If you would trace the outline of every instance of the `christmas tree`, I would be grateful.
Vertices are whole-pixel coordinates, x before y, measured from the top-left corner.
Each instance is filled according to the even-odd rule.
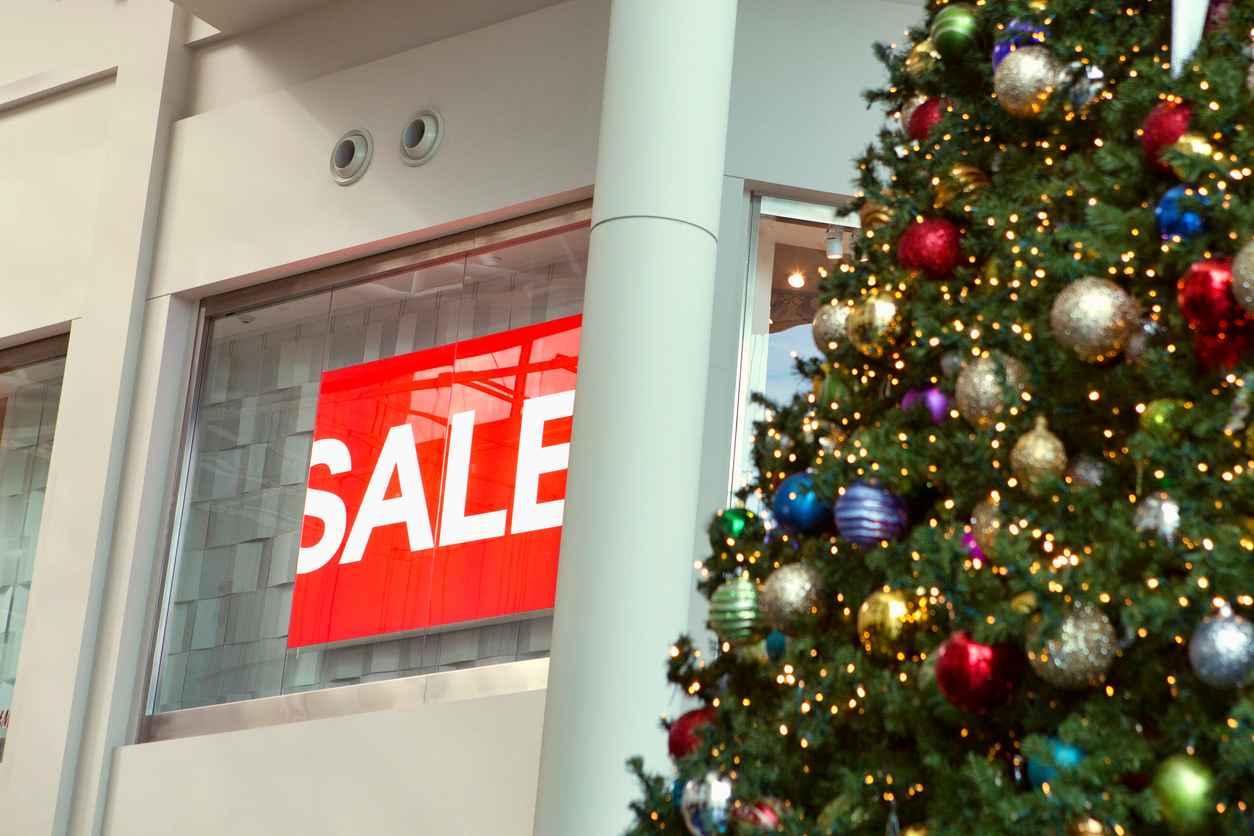
[[[712,551],[699,573],[720,648],[712,657],[681,637],[670,653],[669,678],[702,706],[668,724],[675,774],[651,775],[633,761],[642,786],[631,833],[947,834],[1250,834],[1254,810],[1254,615],[1254,421],[1249,417],[1254,361],[1254,77],[1251,72],[1254,2],[1215,4],[1158,0],[1005,0],[934,6],[903,48],[876,46],[890,82],[866,97],[895,115],[860,161],[862,234],[853,257],[828,279],[813,332],[825,359],[797,363],[814,390],[787,403],[770,403],[754,437],[755,482],[710,525]],[[1206,18],[1193,40],[1184,30],[1189,12]]]

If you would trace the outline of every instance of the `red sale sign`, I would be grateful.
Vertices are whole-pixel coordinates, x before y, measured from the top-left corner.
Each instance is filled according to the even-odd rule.
[[[575,316],[325,373],[321,380],[288,640],[291,648],[474,621],[551,608],[554,600],[581,318]]]

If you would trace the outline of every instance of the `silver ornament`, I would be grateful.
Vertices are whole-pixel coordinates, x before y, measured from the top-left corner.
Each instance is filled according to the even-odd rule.
[[[733,786],[731,781],[710,770],[703,778],[686,781],[682,791],[680,811],[685,825],[692,836],[712,836],[728,833],[731,823]]]
[[[1254,242],[1249,242],[1244,245],[1234,259],[1232,266],[1232,286],[1233,294],[1240,305],[1247,313],[1254,313]]]
[[[1180,506],[1167,492],[1158,492],[1143,499],[1137,508],[1134,519],[1134,523],[1137,531],[1149,531],[1162,539],[1169,545],[1174,543],[1180,520]]]
[[[1056,88],[1065,80],[1063,68],[1047,47],[1040,46],[1026,46],[1013,51],[1002,60],[995,71],[993,82],[998,101],[1004,109],[1013,115],[1022,118],[1034,118],[1040,115],[1046,103]]]
[[[835,350],[840,342],[846,338],[846,323],[852,307],[834,299],[831,303],[820,306],[813,320],[812,331],[814,342],[820,352],[827,353]]]
[[[957,351],[948,351],[941,356],[940,362],[942,373],[946,378],[952,379],[960,373],[964,365],[964,359],[961,353]]]
[[[1101,486],[1105,477],[1107,468],[1102,460],[1094,456],[1082,453],[1072,458],[1067,474],[1068,479],[1073,487],[1083,489],[1093,488]]]
[[[1055,634],[1049,637],[1041,637],[1041,621],[1028,632],[1028,659],[1033,670],[1043,679],[1056,687],[1064,689],[1078,689],[1101,684],[1112,663],[1117,649],[1117,636],[1109,619],[1097,606],[1079,603],[1062,621]]]
[[[1067,96],[1067,106],[1073,110],[1083,110],[1099,96],[1105,84],[1105,76],[1102,70],[1095,66],[1078,62],[1073,62],[1067,66],[1064,83]]]
[[[1133,332],[1124,350],[1124,354],[1128,361],[1135,363],[1139,362],[1145,352],[1164,332],[1163,326],[1154,320],[1146,319]]]
[[[773,572],[764,583],[759,598],[762,613],[769,624],[784,633],[794,632],[817,614],[822,601],[819,576],[813,569],[801,562],[783,566]]]
[[[1195,674],[1207,685],[1217,688],[1234,688],[1243,685],[1254,671],[1254,624],[1243,618],[1234,614],[1231,608],[1225,605],[1214,615],[1204,619],[1192,636],[1189,646],[1189,658]]]

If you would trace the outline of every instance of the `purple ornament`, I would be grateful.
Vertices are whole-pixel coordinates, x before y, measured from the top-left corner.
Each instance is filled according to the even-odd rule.
[[[914,389],[907,391],[901,403],[901,408],[907,412],[922,404],[927,410],[934,424],[939,425],[945,422],[949,416],[949,398],[937,387],[930,387],[926,389]]]
[[[1004,31],[997,36],[992,55],[992,66],[995,71],[999,65],[1010,52],[1025,45],[1044,43],[1049,32],[1045,27],[1032,25],[1022,20],[1014,20],[1009,23]]]
[[[969,555],[975,561],[983,562],[987,560],[985,555],[972,533],[968,532],[964,532],[962,540],[963,544]]]

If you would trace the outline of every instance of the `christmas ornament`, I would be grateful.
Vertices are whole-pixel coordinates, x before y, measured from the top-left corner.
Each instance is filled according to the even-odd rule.
[[[947,700],[960,709],[973,713],[984,713],[1006,701],[1011,695],[1022,667],[1022,658],[1016,647],[1003,643],[988,645],[974,641],[966,632],[958,632],[947,639],[940,649],[935,671],[937,685]]]
[[[818,614],[822,601],[821,580],[817,572],[802,562],[783,566],[773,571],[765,582],[759,595],[760,609],[767,623],[774,628],[786,633],[793,632],[810,622]]]
[[[1033,430],[1022,436],[1016,443],[1011,454],[1012,471],[1028,491],[1035,493],[1041,491],[1050,480],[1061,477],[1066,470],[1067,460],[1065,448],[1061,440],[1049,430],[1046,418],[1037,416]]]
[[[1208,831],[1214,808],[1214,776],[1210,769],[1198,759],[1184,755],[1175,755],[1164,760],[1155,773],[1152,784],[1152,790],[1170,830],[1178,834],[1200,834]]]
[[[933,278],[947,278],[961,261],[961,232],[955,224],[943,218],[928,218],[912,224],[905,230],[898,241],[897,260],[902,267],[912,270],[921,270]]]
[[[852,309],[850,305],[833,299],[829,304],[821,305],[815,315],[812,326],[813,341],[820,352],[827,353],[835,351],[840,343],[846,337],[846,325],[848,317]]]
[[[886,588],[870,594],[858,610],[857,628],[860,639],[866,652],[890,657],[907,652],[913,645],[913,639],[929,622],[929,612],[925,601],[919,601],[900,591]]]
[[[901,408],[908,412],[921,406],[926,409],[933,424],[939,425],[945,422],[949,416],[949,398],[937,387],[930,387],[926,389],[910,389],[904,396],[901,403]]]
[[[859,480],[848,486],[835,504],[834,515],[837,528],[842,537],[859,546],[872,547],[883,541],[893,541],[900,537],[908,525],[907,513],[903,502],[891,493],[870,482]]]
[[[1141,322],[1138,328],[1134,330],[1125,349],[1125,355],[1128,360],[1135,363],[1140,361],[1144,354],[1151,346],[1158,342],[1165,330],[1160,323],[1147,319]]]
[[[1195,674],[1208,685],[1215,688],[1234,688],[1244,685],[1254,670],[1254,624],[1239,616],[1234,614],[1230,606],[1224,605],[1213,615],[1203,620],[1191,638],[1189,646],[1189,658]]]
[[[981,548],[975,537],[969,531],[962,534],[962,543],[964,548],[978,567],[983,561],[987,560],[987,556]]]
[[[964,359],[961,353],[957,351],[948,351],[941,356],[940,363],[942,374],[947,378],[951,379],[955,377],[960,373],[964,366]]]
[[[823,373],[815,376],[814,381],[814,405],[822,409],[837,409],[842,401],[849,396],[849,387],[845,385],[844,377],[842,373],[833,370],[831,366],[823,363]]]
[[[1039,115],[1062,78],[1063,68],[1047,48],[1039,46],[1029,46],[1012,51],[997,67],[993,82],[998,101],[1007,112],[1021,118],[1033,118]]]
[[[828,527],[828,509],[825,503],[816,492],[812,475],[808,473],[796,473],[784,479],[776,490],[772,505],[773,514],[777,523],[787,531],[799,533],[813,533]]]
[[[1185,401],[1177,399],[1155,399],[1147,404],[1139,419],[1139,427],[1141,431],[1161,441],[1173,441],[1180,436],[1180,422],[1186,409]]]
[[[1038,26],[1023,20],[1013,20],[1006,26],[1005,30],[998,34],[992,53],[992,69],[996,70],[1007,55],[1021,47],[1036,44],[1042,44],[1047,40],[1048,30],[1045,26]]]
[[[1192,264],[1176,286],[1176,300],[1190,327],[1205,333],[1218,333],[1234,325],[1244,314],[1234,297],[1233,278],[1233,261],[1229,258],[1210,258]]]
[[[1080,748],[1053,737],[1047,739],[1050,763],[1043,759],[1029,758],[1027,762],[1027,774],[1029,782],[1038,789],[1044,783],[1054,784],[1060,773],[1069,771],[1078,766],[1085,759],[1085,754]]]
[[[1026,385],[1027,371],[1019,361],[1000,352],[992,352],[968,364],[958,376],[955,394],[956,405],[963,418],[973,425],[979,427],[986,426],[1009,405],[1017,402]]]
[[[890,222],[892,218],[890,211],[885,205],[871,200],[866,200],[859,210],[860,227],[864,232],[876,229]]]
[[[978,28],[978,19],[975,7],[964,3],[955,3],[944,7],[935,15],[930,30],[930,39],[946,62],[957,62],[975,47]]]
[[[731,822],[731,817],[733,786],[731,781],[710,770],[703,778],[689,780],[684,786],[681,797],[681,816],[691,836],[711,836],[728,833]]]
[[[929,98],[911,110],[905,123],[907,133],[910,138],[920,142],[925,141],[936,126],[943,118],[948,104],[946,100],[939,98]],[[903,119],[905,114],[903,109]]]
[[[859,352],[868,357],[877,358],[883,356],[898,336],[902,325],[899,307],[893,296],[886,292],[877,292],[858,301],[848,316],[846,324],[846,333],[850,341]]]
[[[996,558],[997,536],[1002,526],[999,510],[999,503],[995,497],[990,496],[976,505],[972,511],[971,524],[972,536],[984,554],[989,558]]]
[[[749,525],[757,519],[754,513],[744,508],[733,507],[724,509],[718,513],[719,525],[720,529],[726,538],[733,540],[739,538]]]
[[[778,630],[772,630],[764,640],[765,650],[770,661],[777,663],[783,658],[787,648],[787,638],[785,634]]]
[[[1104,481],[1107,470],[1107,466],[1101,459],[1087,454],[1081,453],[1071,459],[1067,472],[1067,480],[1072,487],[1078,489],[1087,489],[1100,487]]]
[[[1069,824],[1066,832],[1068,836],[1105,836],[1108,832],[1104,825],[1096,819],[1087,816],[1086,818],[1078,819]]]
[[[1254,242],[1247,242],[1238,253],[1231,266],[1233,295],[1240,307],[1248,314],[1254,314]]]
[[[910,825],[901,831],[901,836],[928,836],[928,828],[923,825]]]
[[[715,709],[707,707],[689,711],[677,718],[671,725],[668,732],[668,750],[671,757],[676,760],[686,757],[697,751],[701,744],[700,730],[711,723],[715,716]]]
[[[913,46],[904,60],[904,69],[910,75],[917,78],[932,70],[941,59],[941,55],[936,49],[930,38],[926,38]]]
[[[1010,604],[1012,611],[1024,615],[1028,615],[1037,610],[1039,605],[1037,597],[1034,592],[1028,591],[1017,594],[1011,599]]]
[[[1101,362],[1118,354],[1125,346],[1139,323],[1139,314],[1135,300],[1115,282],[1095,277],[1086,277],[1071,283],[1056,298],[1051,312],[1050,325],[1056,340],[1087,362]]]
[[[1146,497],[1138,504],[1134,519],[1134,524],[1137,531],[1147,531],[1153,533],[1169,545],[1173,543],[1180,523],[1180,509],[1178,504],[1167,492],[1159,492]]]
[[[1042,637],[1042,622],[1038,615],[1028,635],[1028,660],[1036,674],[1055,687],[1065,689],[1078,689],[1101,684],[1113,661],[1117,645],[1117,638],[1111,622],[1098,607],[1080,603],[1072,609],[1049,637]]]
[[[1190,204],[1194,203],[1207,208],[1211,202],[1208,197],[1197,192],[1192,186],[1178,185],[1168,190],[1160,200],[1155,209],[1155,216],[1161,238],[1166,241],[1176,239],[1184,241],[1195,237],[1205,229],[1206,221],[1203,213],[1196,208],[1191,208]]]
[[[1207,370],[1235,368],[1254,348],[1254,323],[1247,319],[1243,319],[1230,329],[1214,334],[1199,332],[1194,333],[1194,354],[1200,365]]]
[[[1151,166],[1167,172],[1169,168],[1162,158],[1163,151],[1174,144],[1188,131],[1191,118],[1191,110],[1189,106],[1181,103],[1163,102],[1153,108],[1147,116],[1141,127],[1141,143],[1144,156]]]
[[[948,169],[944,175],[934,179],[935,195],[932,206],[937,209],[943,208],[960,198],[971,198],[989,186],[991,182],[987,174],[974,165],[963,163],[956,163]]]
[[[773,831],[778,830],[782,823],[778,810],[779,802],[772,799],[765,799],[752,803],[740,803],[735,808],[734,816],[735,820],[750,826],[758,830]]]
[[[758,597],[758,590],[751,578],[743,574],[725,582],[714,591],[710,598],[708,622],[710,627],[724,642],[743,642],[760,635],[762,627]]]
[[[1202,161],[1209,160],[1214,153],[1214,149],[1205,136],[1194,132],[1186,132],[1166,149],[1174,152],[1187,158],[1191,161]],[[1168,166],[1181,180],[1188,178],[1185,164],[1178,160],[1165,158]]]
[[[1066,94],[1065,106],[1071,111],[1081,111],[1098,98],[1105,86],[1105,74],[1101,69],[1093,65],[1080,62],[1073,62],[1068,64],[1062,75],[1062,87]]]
[[[928,97],[922,94],[915,94],[903,102],[898,112],[898,119],[903,131],[910,135],[910,127],[915,111],[928,101]]]

